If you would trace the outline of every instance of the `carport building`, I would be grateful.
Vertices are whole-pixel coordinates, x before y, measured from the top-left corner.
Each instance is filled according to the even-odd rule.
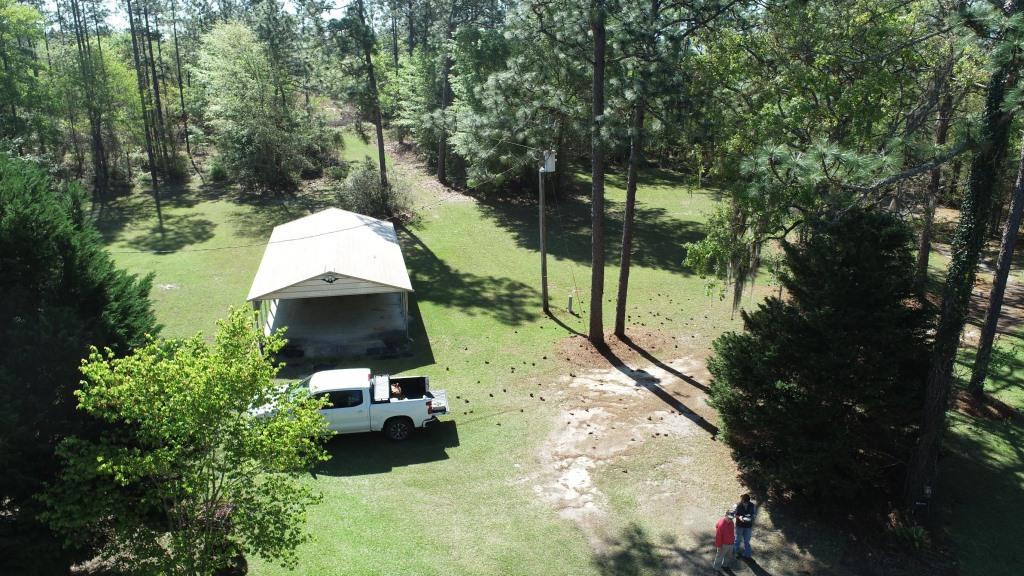
[[[274,228],[248,295],[248,300],[259,313],[260,322],[266,334],[286,326],[289,352],[314,357],[340,357],[382,353],[402,348],[408,341],[409,312],[408,297],[412,287],[394,226],[389,222],[335,208],[330,208]]]

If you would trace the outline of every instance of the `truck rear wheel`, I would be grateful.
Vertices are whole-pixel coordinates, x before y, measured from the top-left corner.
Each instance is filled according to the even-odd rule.
[[[385,424],[383,430],[386,437],[390,440],[395,442],[406,440],[411,434],[414,428],[412,421],[407,418],[398,417],[388,420]]]

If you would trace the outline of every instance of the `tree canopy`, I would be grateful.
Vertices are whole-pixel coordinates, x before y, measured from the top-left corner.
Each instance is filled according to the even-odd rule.
[[[71,542],[87,534],[103,535],[96,543],[101,558],[136,574],[212,574],[244,561],[244,554],[254,554],[289,565],[295,560],[295,547],[307,538],[304,522],[306,507],[319,501],[317,492],[299,479],[327,457],[320,443],[328,436],[325,419],[317,412],[323,403],[273,380],[279,368],[272,359],[285,342],[279,335],[266,336],[254,328],[251,310],[237,309],[219,323],[213,344],[200,335],[184,340],[153,340],[124,357],[94,348],[81,368],[84,381],[76,395],[81,410],[107,425],[97,438],[70,437],[58,449],[65,468],[46,498],[53,509],[45,518]]]
[[[42,166],[30,161],[13,159],[0,152],[0,271],[0,413],[0,465],[5,471],[0,482],[0,543],[6,551],[0,564],[13,572],[47,572],[68,558],[38,520],[40,509],[37,497],[59,467],[54,451],[59,441],[72,434],[88,434],[94,428],[77,410],[73,393],[79,381],[78,367],[92,342],[123,354],[159,330],[149,297],[151,277],[139,278],[116,267],[83,207],[82,189],[77,185],[55,183]]]
[[[824,502],[874,504],[898,497],[920,417],[928,357],[928,314],[914,304],[911,235],[908,228],[891,215],[855,209],[812,224],[811,238],[799,245],[783,243],[785,270],[781,280],[788,298],[770,297],[751,312],[742,312],[744,331],[725,333],[714,342],[714,355],[707,364],[714,378],[709,398],[722,417],[725,439],[752,484],[781,495],[802,498],[822,506]]]

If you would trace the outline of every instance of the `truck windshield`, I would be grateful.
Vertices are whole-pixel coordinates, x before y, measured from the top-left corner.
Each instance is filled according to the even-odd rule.
[[[291,399],[294,400],[304,396],[310,395],[309,386],[312,377],[310,376],[294,384],[290,392]]]

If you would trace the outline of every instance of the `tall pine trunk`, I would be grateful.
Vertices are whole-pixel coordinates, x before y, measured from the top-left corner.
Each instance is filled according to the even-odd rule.
[[[397,72],[399,65],[399,48],[398,31],[397,18],[393,9],[391,12],[391,42],[393,65]]]
[[[448,135],[445,114],[449,103],[450,93],[449,79],[452,63],[451,59],[444,47],[445,52],[442,57],[440,106],[441,114],[441,125],[437,151],[437,178],[440,184],[448,185],[447,165],[448,145]],[[451,25],[449,24],[445,42],[450,41],[453,33]]]
[[[991,211],[992,201],[1008,143],[1010,120],[1002,110],[1007,80],[1013,68],[1013,62],[1001,64],[988,81],[984,121],[980,141],[981,146],[972,159],[968,186],[961,204],[961,217],[952,244],[952,255],[943,292],[940,317],[930,364],[919,441],[908,466],[904,490],[905,502],[909,506],[926,497],[937,470],[937,458],[945,426],[952,381],[952,370],[966,316],[981,250],[985,240],[987,221]],[[1012,11],[1017,12],[1016,2]]]
[[[1016,183],[1011,201],[1009,215],[1004,230],[988,306],[979,341],[978,349],[968,390],[975,397],[981,397],[984,390],[983,386],[987,375],[996,330],[1018,235],[1024,210],[1024,143],[1023,141]]]
[[[915,283],[923,295],[927,283],[929,258],[931,250],[931,239],[933,231],[934,217],[941,185],[941,166],[937,166],[930,171],[930,178],[925,199],[925,209],[915,269]],[[941,147],[946,144],[953,104],[951,89],[947,80],[946,88],[937,113],[935,133],[935,142],[937,147]]]
[[[590,25],[593,36],[592,118],[591,136],[592,154],[592,247],[591,290],[589,308],[589,341],[596,346],[604,346],[603,316],[605,251],[604,192],[604,147],[600,129],[604,112],[606,32],[604,0],[592,0]]]
[[[634,105],[631,134],[631,145],[627,175],[626,198],[622,234],[619,278],[614,331],[616,335],[621,338],[625,336],[625,327],[629,277],[630,273],[636,193],[638,182],[638,170],[641,159],[644,116],[644,99],[640,92]]]
[[[160,84],[156,66],[156,58],[153,51],[152,32],[150,28],[148,7],[143,1],[142,9],[145,38],[143,45],[143,56],[147,55],[154,104],[153,115],[154,132],[162,170],[166,176],[169,166],[169,156],[167,144],[166,128],[164,124],[164,114],[160,90]]]
[[[408,56],[412,56],[414,51],[415,43],[415,32],[414,9],[413,0],[408,0],[407,5],[407,22],[408,26],[407,49]]]
[[[184,139],[186,146],[186,152],[195,173],[203,180],[203,176],[196,164],[191,149],[189,129],[189,116],[185,101],[182,77],[182,72],[179,42],[176,25],[177,21],[176,10],[176,1],[172,5],[172,30],[175,54],[176,74],[176,82],[179,90],[180,116],[183,125]]]
[[[141,61],[139,45],[141,41],[138,28],[132,6],[132,0],[126,0],[127,12],[129,21],[133,60],[135,66],[141,113],[144,125],[146,150],[154,198],[158,219],[158,228],[163,234],[163,225],[161,201],[152,134],[152,128],[149,121],[148,100],[146,93],[146,82]]]
[[[82,11],[78,0],[72,0],[70,4],[72,13],[81,78],[85,91],[87,116],[89,120],[92,145],[91,159],[93,164],[93,194],[102,204],[104,200],[107,186],[107,177],[104,145],[102,135],[102,112],[97,101],[96,92],[96,77],[93,64],[88,34],[86,15]]]
[[[376,133],[380,180],[382,189],[388,189],[388,182],[382,124],[382,115],[374,66],[372,60],[372,39],[364,42],[362,46],[369,90],[371,99],[372,111]],[[358,0],[358,6],[361,24],[365,31],[371,31],[367,25],[363,0]],[[371,33],[368,37],[373,38]]]

